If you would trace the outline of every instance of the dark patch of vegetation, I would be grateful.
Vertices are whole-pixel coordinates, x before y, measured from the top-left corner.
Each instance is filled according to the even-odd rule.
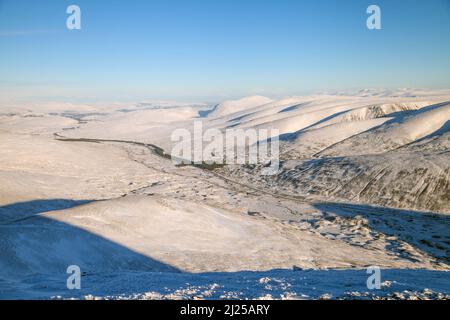
[[[163,149],[157,146],[153,145],[150,146],[152,146],[154,151],[157,155],[167,159],[171,160],[172,158],[170,154],[166,154]]]
[[[209,163],[205,162],[199,163],[194,163],[187,161],[183,161],[175,166],[180,167],[191,166],[206,170],[213,171],[213,170],[221,168],[225,166],[225,164],[215,163]]]
[[[191,164],[195,167],[203,169],[212,171],[213,170],[221,168],[225,166],[225,164],[213,163],[209,163],[203,162],[200,164]]]

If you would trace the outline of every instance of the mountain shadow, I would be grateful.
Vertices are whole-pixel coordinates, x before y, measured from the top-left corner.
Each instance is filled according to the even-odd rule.
[[[40,215],[46,209],[60,209],[78,203],[86,203],[86,201],[74,201],[62,199],[40,200],[8,205],[0,208],[1,213],[10,216],[16,215],[26,217],[0,224],[0,299],[11,297],[17,289],[16,285],[28,284],[31,291],[46,292],[46,284],[30,279],[39,279],[39,275],[45,275],[62,279],[58,284],[59,288],[63,293],[66,289],[67,268],[72,265],[79,266],[84,277],[102,274],[110,272],[165,272],[176,273],[181,271],[176,268],[81,228]]]

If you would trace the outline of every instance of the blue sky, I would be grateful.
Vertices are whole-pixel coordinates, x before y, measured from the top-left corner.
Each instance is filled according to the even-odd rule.
[[[366,1],[320,0],[311,1],[293,0],[132,0],[128,1],[84,0],[42,0],[38,1],[0,0],[0,95],[13,100],[116,101],[167,99],[194,101],[213,101],[253,94],[280,96],[324,91],[347,90],[370,87],[418,87],[437,88],[450,87],[450,0],[413,1],[409,0]],[[66,7],[71,4],[79,5],[81,9],[82,30],[66,30]],[[382,15],[382,30],[370,30],[366,29],[367,7],[371,4],[380,5]]]

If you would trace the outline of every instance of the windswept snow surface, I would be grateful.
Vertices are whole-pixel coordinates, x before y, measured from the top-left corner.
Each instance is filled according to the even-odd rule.
[[[220,103],[208,110],[205,105],[164,102],[82,105],[48,103],[40,105],[5,106],[0,108],[0,298],[64,299],[69,298],[92,299],[325,299],[332,298],[355,299],[444,299],[450,296],[450,152],[450,91],[396,90],[365,90],[354,93],[290,97],[277,100],[258,96]],[[260,176],[261,166],[227,166],[213,171],[191,166],[176,166],[154,146],[170,151],[170,136],[175,128],[191,129],[194,120],[201,120],[205,128],[279,129],[281,134],[281,167],[275,176]],[[82,270],[81,290],[68,290],[66,268],[77,264]],[[382,289],[372,291],[366,286],[368,266],[380,266]]]
[[[223,102],[215,106],[209,116],[212,117],[218,117],[227,115],[253,108],[267,104],[273,101],[269,98],[261,96],[252,96],[236,100],[232,100]]]

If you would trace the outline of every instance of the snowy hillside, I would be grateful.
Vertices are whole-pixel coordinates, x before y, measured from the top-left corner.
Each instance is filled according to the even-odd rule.
[[[413,100],[388,97],[382,102],[378,98],[340,97],[333,99],[326,97],[317,98],[311,101],[297,104],[298,101],[280,111],[275,102],[271,104],[275,109],[272,116],[266,115],[261,117],[251,109],[246,116],[241,112],[235,114],[239,116],[232,127],[273,127],[281,129],[282,149],[281,158],[284,162],[277,176],[268,178],[262,183],[257,170],[251,174],[246,167],[229,167],[223,170],[237,178],[245,172],[250,174],[252,180],[261,185],[267,185],[276,189],[281,187],[295,194],[402,208],[450,213],[450,185],[449,181],[450,163],[450,155],[447,148],[449,136],[450,103],[428,97],[429,101],[425,102],[419,97]],[[228,124],[230,115],[224,121],[224,127]]]
[[[122,298],[126,299],[225,298],[297,299],[342,298],[348,299],[379,298],[444,298],[450,295],[449,259],[450,245],[450,95],[447,91],[397,90],[365,90],[354,93],[288,97],[277,99],[255,96],[213,105],[159,102],[101,105],[42,104],[0,107],[0,298]],[[275,176],[260,176],[262,166],[230,165],[218,168],[199,166],[176,166],[167,156],[171,147],[170,135],[177,127],[192,130],[194,120],[202,121],[204,128],[231,129],[277,128],[281,132],[281,164]],[[68,291],[66,267],[77,264],[83,272],[81,291]],[[372,265],[382,268],[382,289],[375,291],[368,290],[366,268]]]

